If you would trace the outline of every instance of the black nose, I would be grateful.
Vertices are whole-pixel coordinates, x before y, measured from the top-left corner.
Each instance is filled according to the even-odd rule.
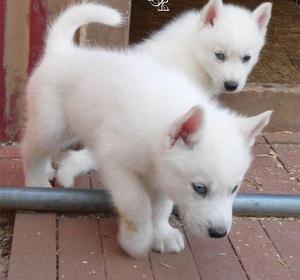
[[[209,231],[209,236],[212,238],[221,238],[225,236],[226,236],[227,232],[227,230],[223,229],[224,228],[220,229],[210,228]]]
[[[233,91],[237,89],[238,87],[238,83],[237,83],[233,81],[228,81],[224,82],[224,88],[228,91]]]

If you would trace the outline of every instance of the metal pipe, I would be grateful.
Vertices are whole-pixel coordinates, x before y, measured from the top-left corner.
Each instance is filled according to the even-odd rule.
[[[114,210],[111,197],[108,191],[102,190],[72,189],[64,189],[58,188],[54,189],[42,188],[0,188],[0,210],[27,210],[38,211],[61,212],[110,212]],[[288,217],[300,217],[300,195],[279,195],[257,194],[239,194],[234,202],[233,211],[235,215],[242,216],[265,216]]]
[[[261,216],[268,217],[272,216],[277,217],[300,217],[300,195],[281,195],[259,194],[239,194],[234,202],[233,211],[235,215],[242,216]]]
[[[110,194],[104,190],[73,189],[53,188],[55,189],[45,188],[35,188],[27,187],[19,188],[5,187],[0,189],[0,210],[27,210],[38,211],[61,212],[109,212],[113,210],[113,208]]]

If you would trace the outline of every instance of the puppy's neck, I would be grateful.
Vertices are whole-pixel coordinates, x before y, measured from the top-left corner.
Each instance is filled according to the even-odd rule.
[[[141,51],[153,57],[160,63],[173,69],[176,69],[184,73],[192,79],[199,85],[211,96],[218,94],[217,90],[214,86],[212,81],[205,71],[203,67],[194,56],[195,34],[200,34],[202,28],[200,22],[200,13],[195,11],[191,12],[187,12],[177,19],[174,20],[159,31],[155,33],[148,39],[144,41],[144,42],[133,47],[136,51]]]

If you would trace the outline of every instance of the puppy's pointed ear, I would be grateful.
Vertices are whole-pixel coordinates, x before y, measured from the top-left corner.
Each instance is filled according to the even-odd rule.
[[[265,35],[269,21],[270,21],[272,8],[272,3],[268,2],[266,2],[257,7],[252,13],[252,15],[257,24],[260,31]]]
[[[193,106],[188,112],[178,119],[172,127],[169,136],[170,134],[171,142],[171,146],[175,145],[177,141],[182,140],[184,144],[190,147],[192,147],[196,142],[195,136],[198,131],[200,130],[203,125],[203,119],[204,114],[203,109],[198,106]]]
[[[271,116],[273,111],[266,111],[256,116],[246,118],[244,117],[243,117],[239,119],[239,124],[238,124],[242,133],[250,147],[255,143],[255,139],[268,124],[270,122]]]
[[[202,12],[202,19],[204,23],[204,25],[211,24],[209,25],[213,26],[215,21],[220,15],[222,8],[223,5],[222,0],[211,0],[203,7]]]

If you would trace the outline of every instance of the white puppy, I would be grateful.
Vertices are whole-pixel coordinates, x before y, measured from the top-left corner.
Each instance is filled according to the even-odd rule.
[[[213,104],[197,87],[181,74],[165,69],[148,57],[130,52],[116,52],[97,49],[82,49],[73,45],[72,37],[79,26],[95,20],[112,25],[120,24],[121,19],[118,13],[102,5],[84,4],[69,9],[54,23],[48,37],[44,56],[30,78],[27,91],[28,113],[28,123],[22,147],[27,186],[49,186],[46,169],[52,154],[66,142],[78,137],[93,153],[104,184],[110,191],[120,215],[119,241],[123,249],[132,256],[144,255],[151,247],[160,251],[181,251],[184,247],[183,237],[180,231],[170,226],[168,220],[174,200],[189,225],[196,231],[211,237],[224,237],[231,227],[232,213],[232,204],[239,185],[251,161],[250,149],[259,133],[269,121],[272,112],[266,112],[254,117],[248,118],[238,116]]]
[[[180,17],[176,18],[148,39],[134,47],[137,50],[149,54],[163,64],[178,69],[186,74],[200,84],[210,96],[219,95],[222,91],[233,92],[239,92],[244,86],[248,76],[254,65],[257,63],[260,52],[265,42],[265,38],[268,24],[271,16],[272,3],[264,3],[259,6],[252,12],[242,7],[229,4],[223,4],[221,0],[210,0],[200,11],[194,10],[183,13]]]
[[[204,88],[206,93],[210,96],[219,95],[224,89],[228,92],[239,92],[244,86],[250,72],[257,61],[261,50],[264,44],[267,26],[271,16],[272,3],[263,3],[252,12],[242,7],[231,5],[223,5],[222,0],[210,0],[206,6],[200,11],[190,11],[175,19],[142,43],[133,46],[133,50],[149,55],[162,64],[183,72]],[[89,150],[83,150],[76,152],[70,152],[60,165],[57,175],[58,182],[66,187],[72,186],[75,177],[97,167]],[[87,19],[90,14],[86,14]]]

